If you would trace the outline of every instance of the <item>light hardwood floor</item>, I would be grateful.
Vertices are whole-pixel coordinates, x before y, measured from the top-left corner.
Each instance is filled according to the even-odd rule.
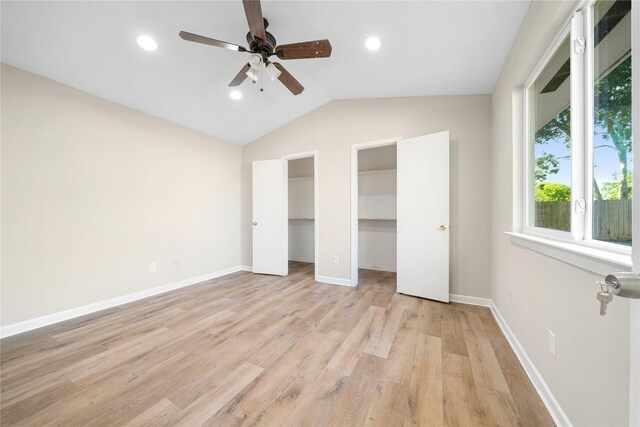
[[[0,417],[1,426],[160,425],[256,425],[393,426],[554,425],[549,415],[488,309],[460,304],[443,304],[395,293],[395,274],[362,270],[358,289],[314,283],[311,265],[292,262],[290,275],[286,278],[239,273],[21,335],[1,340],[2,391]]]

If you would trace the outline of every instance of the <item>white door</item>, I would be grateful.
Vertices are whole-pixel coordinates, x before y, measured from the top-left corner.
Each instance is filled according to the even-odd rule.
[[[252,267],[254,273],[279,275],[286,276],[288,272],[288,256],[287,197],[286,162],[280,158],[275,160],[259,161],[253,162],[252,175],[252,240],[253,256]]]
[[[397,147],[397,290],[401,293],[445,302],[449,302],[449,131],[399,141]]]

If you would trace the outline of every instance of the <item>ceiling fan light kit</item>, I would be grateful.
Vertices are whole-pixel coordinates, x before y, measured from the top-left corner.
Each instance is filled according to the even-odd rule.
[[[277,79],[281,76],[281,71],[277,69],[273,63],[269,63],[266,67],[266,69],[272,81]]]
[[[245,75],[251,79],[254,83],[258,81],[259,76],[258,74],[258,70],[257,70],[252,67],[250,67],[245,73]]]
[[[256,53],[250,55],[249,64],[253,69],[257,70],[261,69],[261,68],[263,64],[263,59],[261,55]]]
[[[304,88],[280,63],[270,61],[269,58],[274,55],[282,60],[317,58],[325,58],[331,55],[332,47],[327,39],[282,45],[278,45],[274,36],[265,30],[269,24],[262,14],[260,0],[242,0],[249,27],[249,31],[246,37],[249,48],[183,31],[178,34],[183,40],[224,48],[240,52],[247,52],[251,54],[248,62],[230,83],[229,87],[239,86],[248,76],[255,83],[258,79],[261,70],[265,68],[271,80],[277,79],[295,95],[301,94]]]

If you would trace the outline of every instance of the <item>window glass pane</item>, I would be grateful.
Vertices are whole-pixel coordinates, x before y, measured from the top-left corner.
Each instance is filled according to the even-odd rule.
[[[532,197],[530,201],[530,224],[538,227],[566,231],[570,231],[571,225],[570,205],[571,193],[570,72],[570,52],[569,37],[568,35],[530,88],[530,112],[529,123],[532,159],[530,184]]]
[[[627,245],[631,245],[632,195],[632,168],[631,53],[631,1],[598,1],[594,7],[594,104],[593,195],[593,239]]]

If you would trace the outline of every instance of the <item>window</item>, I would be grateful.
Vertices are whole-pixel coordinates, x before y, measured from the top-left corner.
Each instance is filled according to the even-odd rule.
[[[525,232],[572,241],[628,253],[632,242],[632,152],[634,143],[632,139],[632,86],[637,86],[638,82],[632,82],[631,55],[632,2],[627,0],[599,0],[584,3],[571,19],[525,86],[525,139],[526,147]]]
[[[614,242],[631,246],[632,151],[631,72],[631,1],[598,1],[593,8],[594,23],[593,46],[593,156],[592,237],[596,240]]]
[[[567,35],[530,87],[529,124],[533,165],[533,177],[530,181],[532,198],[532,222],[537,227],[570,232],[571,223],[570,209],[571,189],[571,128],[570,105],[570,41]]]

